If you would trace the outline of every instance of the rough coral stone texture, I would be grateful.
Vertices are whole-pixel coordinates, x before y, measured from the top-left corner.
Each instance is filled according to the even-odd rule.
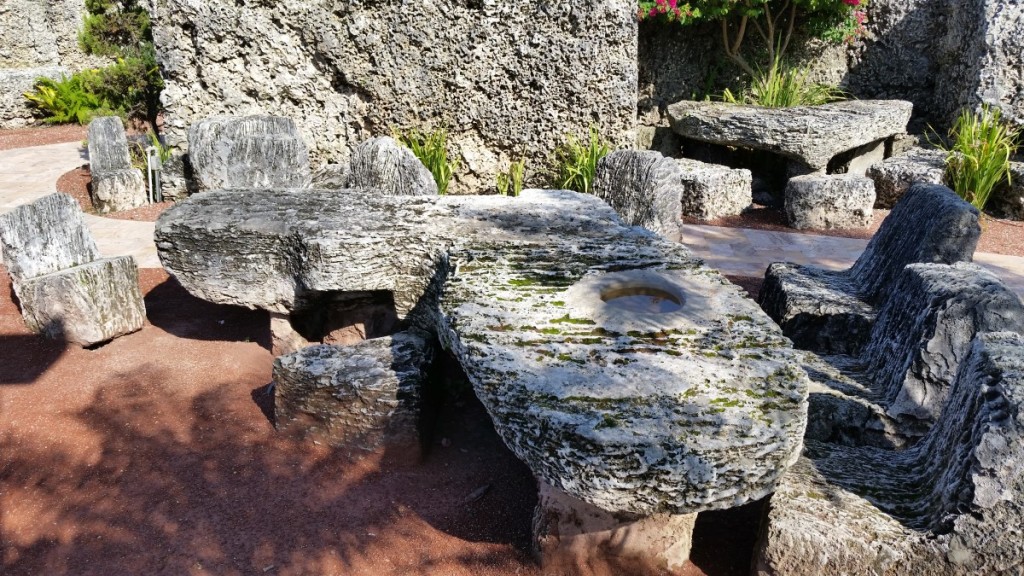
[[[845,101],[816,106],[804,106],[788,108],[772,108],[707,101],[682,101],[668,107],[668,113],[674,131],[683,137],[716,144],[741,147],[772,152],[801,162],[814,171],[824,170],[834,156],[861,146],[905,132],[912,108],[911,103],[898,100],[878,100],[874,101]]]
[[[768,494],[800,446],[805,424],[807,378],[779,328],[733,286],[684,248],[637,227],[625,226],[607,204],[593,196],[563,191],[527,191],[513,202],[503,197],[372,197],[364,191],[273,191],[227,192],[200,194],[166,211],[157,224],[157,243],[162,262],[189,291],[207,299],[283,311],[302,305],[301,291],[392,291],[397,312],[432,330],[460,362],[504,441],[543,481],[606,511],[648,515],[659,512],[681,514],[735,506]]]
[[[970,343],[977,333],[1006,330],[1024,332],[1024,304],[993,275],[973,264],[910,264],[904,270],[888,301],[881,307],[867,344],[858,354],[847,356],[824,356],[823,360],[835,369],[804,366],[814,382],[824,387],[820,390],[812,389],[809,412],[811,422],[806,437],[854,445],[904,446],[912,443],[925,434],[941,414],[958,368],[968,352]]]
[[[73,343],[87,346],[103,342],[141,329],[146,319],[144,304],[138,281],[138,267],[131,256],[98,260],[30,279],[20,284],[18,295],[24,319],[31,330],[50,338],[61,338]]]
[[[373,189],[378,193],[391,196],[406,195],[437,195],[438,187],[431,173],[409,148],[403,146],[391,137],[381,137],[369,140],[356,147],[350,160],[346,188],[364,188]]]
[[[768,267],[758,300],[764,310],[782,326],[784,332],[799,347],[826,353],[852,353],[864,343],[874,319],[875,307],[885,303],[905,265],[917,262],[952,263],[971,260],[980,235],[979,212],[943,185],[914,184],[894,208],[852,267],[842,271],[827,271],[813,267],[786,263],[773,263]]]
[[[801,229],[861,228],[871,224],[872,208],[875,202],[875,190],[872,180],[862,177],[846,175],[807,175],[792,178],[787,182],[785,193],[785,210],[787,221],[792,228]]]
[[[198,190],[238,188],[301,188],[309,186],[311,178],[307,147],[293,120],[289,118],[257,115],[242,117],[219,117],[207,118],[192,125],[188,132],[189,158]]]
[[[21,206],[0,216],[0,241],[5,264],[12,278],[15,290],[26,280],[83,264],[100,258],[99,250],[85,224],[83,214],[77,201],[68,194],[56,193],[44,197],[30,204]]]
[[[1012,220],[1024,222],[1024,162],[1010,162],[1009,184],[1004,182],[993,191],[986,208],[991,210],[999,216]]]
[[[57,66],[46,66],[41,67],[10,69],[0,68],[0,128],[16,128],[25,126],[32,123],[35,119],[34,110],[28,104],[23,94],[34,90],[36,80],[41,77],[57,79],[69,73],[67,69]]]
[[[593,185],[593,193],[607,202],[627,224],[644,227],[669,239],[678,239],[681,214],[681,173],[675,161],[655,151],[620,150],[611,152],[598,162]]]
[[[452,154],[461,160],[451,193],[478,193],[493,186],[497,173],[522,156],[538,167],[569,132],[582,136],[593,123],[615,146],[630,146],[635,139],[637,70],[635,1],[603,0],[581,4],[528,0],[513,2],[446,0],[404,3],[400,10],[382,9],[378,2],[337,2],[330,0],[286,0],[270,3],[238,3],[231,0],[206,1],[174,0],[151,3],[154,38],[166,86],[163,95],[169,144],[183,149],[187,127],[207,116],[222,114],[272,114],[295,119],[315,165],[346,162],[357,143],[399,128],[448,128]]]
[[[868,447],[853,448],[808,440],[805,454],[785,475],[772,500],[756,563],[758,574],[813,575],[868,574],[917,575],[1018,574],[1024,568],[1024,446],[1024,336],[1003,332],[980,334],[969,346],[939,421],[921,441],[906,450],[894,451]]]
[[[733,169],[725,166],[686,159],[677,159],[681,171],[682,197],[682,214],[704,220],[713,220],[721,217],[737,215],[752,204],[752,175],[748,169]]]
[[[401,332],[394,335],[365,341],[348,346],[316,345],[276,358],[272,375],[275,383],[275,424],[279,430],[296,429],[336,446],[372,450],[385,445],[403,449],[419,447],[420,419],[428,368],[434,356],[434,350],[425,333]]]
[[[121,211],[144,205],[147,201],[146,184],[142,172],[131,165],[128,146],[123,124],[118,116],[108,116],[94,119],[90,122],[88,130],[88,148],[92,181],[92,202],[95,208],[102,213]]]
[[[876,195],[875,208],[891,208],[915,182],[921,182],[935,184],[943,184],[945,180],[945,153],[939,150],[928,150],[920,148],[913,148],[904,154],[874,164],[867,170],[867,176],[874,181]]]

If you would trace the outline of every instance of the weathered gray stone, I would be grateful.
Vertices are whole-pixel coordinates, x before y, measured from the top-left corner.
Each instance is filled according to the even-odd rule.
[[[288,118],[273,116],[222,117],[204,119],[192,125],[188,132],[189,159],[198,190],[241,188],[303,188],[310,186],[311,176],[307,148],[294,122]]]
[[[813,267],[784,263],[773,263],[768,267],[758,300],[764,310],[782,326],[784,333],[799,347],[827,353],[851,353],[859,350],[868,336],[874,321],[875,309],[887,300],[899,275],[907,264],[918,262],[952,263],[971,260],[980,235],[979,212],[943,186],[918,183],[913,186],[896,205],[853,266],[844,271],[827,271]]]
[[[683,189],[682,196],[682,214],[704,220],[713,220],[721,217],[737,215],[752,204],[752,176],[750,171],[745,169],[734,169],[724,166],[679,158],[678,163],[682,173],[681,180]]]
[[[898,100],[881,101],[845,101],[816,106],[806,106],[790,108],[768,108],[709,101],[682,101],[668,107],[668,113],[673,129],[683,137],[716,144],[742,147],[772,152],[802,162],[813,171],[825,169],[832,158],[846,151],[905,132],[912,108],[911,103]]]
[[[90,123],[88,130],[88,146],[92,184],[92,202],[95,208],[102,213],[121,211],[144,205],[147,201],[146,186],[144,177],[141,171],[132,167],[124,127],[120,118],[116,116],[94,118]]]
[[[658,514],[639,518],[613,514],[571,496],[540,481],[538,501],[533,518],[534,549],[541,561],[542,570],[547,574],[676,574],[681,572],[689,556],[697,514],[676,515]]]
[[[61,339],[84,346],[105,342],[120,336],[140,330],[145,322],[146,314],[138,280],[138,269],[133,257],[124,256],[89,262],[78,266],[26,280],[19,285],[17,291],[24,319],[30,330],[50,338]]]
[[[1024,162],[1011,162],[1009,175],[1010,181],[999,186],[993,191],[986,208],[1001,217],[1017,221],[1024,221]]]
[[[41,67],[10,69],[0,68],[0,128],[18,128],[29,124],[35,120],[33,110],[28,104],[23,94],[34,89],[36,79],[42,77],[57,79],[69,74],[67,69],[57,66],[45,66]]]
[[[514,159],[525,158],[531,166],[541,166],[567,133],[584,135],[595,122],[614,147],[629,146],[635,139],[637,70],[635,1],[631,0],[601,0],[584,5],[527,0],[513,4],[489,1],[442,0],[408,3],[399,10],[384,10],[376,3],[323,0],[288,0],[240,5],[232,0],[204,1],[174,0],[150,3],[157,51],[166,85],[163,95],[168,143],[183,149],[187,127],[208,115],[262,113],[294,118],[316,164],[347,161],[357,143],[396,128],[449,128],[451,153],[462,161],[448,193],[477,193],[493,186],[496,175]]]
[[[901,452],[868,447],[853,448],[808,440],[805,455],[786,474],[772,500],[757,559],[757,574],[813,575],[878,574],[905,575],[1018,574],[1024,568],[1024,444],[1024,337],[1015,333],[980,334],[969,347],[939,421],[919,443]]]
[[[105,59],[85,55],[78,43],[78,35],[85,12],[85,0],[57,0],[42,2],[35,0],[5,0],[0,7],[0,69],[22,69],[44,66],[62,66],[74,70],[101,65]]]
[[[325,441],[334,446],[372,450],[385,446],[401,450],[418,449],[420,442],[421,414],[428,369],[434,355],[434,347],[421,332],[401,332],[391,336],[373,339],[349,346],[316,345],[276,358],[272,375],[275,383],[275,423],[278,430],[292,429]]]
[[[313,172],[311,187],[325,189],[343,189],[347,187],[349,166],[345,164],[327,164]]]
[[[10,273],[25,321],[31,330],[53,338],[61,338],[83,345],[96,344],[140,329],[145,321],[145,310],[138,282],[137,266],[131,257],[100,259],[96,245],[84,224],[81,210],[74,199],[64,194],[53,194],[0,216],[0,238],[4,261]]]
[[[881,308],[867,344],[860,353],[849,357],[827,356],[823,359],[836,369],[836,373],[818,366],[807,370],[817,384],[825,388],[811,393],[807,438],[840,442],[854,445],[901,446],[909,444],[927,432],[941,413],[959,365],[967,355],[971,341],[977,333],[993,331],[1024,332],[1024,304],[991,273],[973,264],[958,263],[951,266],[943,264],[911,264],[905,267],[888,301]]]
[[[654,151],[621,150],[611,152],[598,162],[593,185],[593,193],[607,202],[627,224],[642,226],[666,238],[674,240],[678,239],[681,214],[681,170],[675,161]]]
[[[867,176],[874,181],[876,194],[875,208],[891,208],[915,182],[941,184],[945,183],[945,163],[946,153],[939,150],[928,150],[920,148],[914,148],[904,154],[892,157],[882,162],[874,164],[868,169]]]
[[[767,495],[799,447],[805,426],[806,376],[778,328],[719,274],[706,267],[683,246],[621,222],[609,206],[594,196],[562,191],[527,190],[513,203],[502,197],[389,197],[369,195],[366,191],[216,191],[195,196],[163,213],[155,237],[162,262],[190,292],[206,299],[284,312],[302,307],[310,292],[390,290],[399,315],[437,334],[443,346],[458,359],[506,444],[545,482],[606,511],[645,515],[662,512],[676,514],[731,507]]]
[[[785,212],[788,224],[793,228],[804,229],[858,228],[868,226],[872,220],[872,207],[875,202],[875,191],[873,182],[869,178],[847,175],[808,175],[791,178],[787,183],[785,191]]]
[[[438,187],[430,172],[408,147],[403,146],[391,137],[380,137],[363,142],[353,151],[348,171],[346,188],[368,188],[385,195],[438,195]]]
[[[78,203],[69,195],[58,193],[46,196],[30,204],[17,207],[9,213],[0,215],[0,239],[2,243],[4,260],[16,289],[23,281],[94,261],[100,258],[99,250],[85,225],[84,218]]]

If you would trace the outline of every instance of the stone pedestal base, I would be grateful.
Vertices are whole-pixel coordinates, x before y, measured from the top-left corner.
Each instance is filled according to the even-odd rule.
[[[589,504],[539,480],[539,499],[533,522],[534,546],[546,574],[681,574],[690,552],[693,530],[697,514],[679,515],[661,514],[639,518],[613,514]]]
[[[274,313],[270,312],[270,328],[272,339],[272,354],[275,356],[281,356],[295,352],[320,342],[310,342],[297,331],[292,325],[288,314]]]

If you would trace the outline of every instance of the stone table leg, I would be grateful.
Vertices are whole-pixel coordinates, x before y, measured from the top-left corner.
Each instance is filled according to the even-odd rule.
[[[681,573],[690,551],[697,513],[682,515],[658,514],[647,517],[630,517],[607,512],[572,496],[539,480],[539,498],[533,521],[534,546],[545,572],[564,573],[633,573],[670,574]]]
[[[270,328],[272,339],[272,353],[275,357],[295,352],[316,343],[307,341],[302,335],[295,330],[290,321],[288,314],[283,314],[270,312]]]

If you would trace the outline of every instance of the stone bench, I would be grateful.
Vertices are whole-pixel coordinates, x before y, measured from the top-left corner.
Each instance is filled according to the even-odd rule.
[[[214,189],[252,188],[260,189],[277,188],[304,188],[310,185],[312,177],[307,148],[294,122],[290,118],[257,115],[242,117],[217,116],[206,119],[191,125],[188,135],[188,157],[196,187],[200,191]]]
[[[945,184],[946,153],[939,150],[928,150],[920,148],[913,148],[905,153],[871,165],[866,175],[874,181],[876,194],[875,207],[885,209],[892,208],[906,192],[914,182]]]
[[[141,329],[145,320],[145,309],[138,282],[138,268],[130,256],[101,259],[98,249],[86,226],[78,203],[68,195],[56,193],[0,216],[0,245],[26,323],[31,330],[50,338],[61,338],[85,346],[96,344]]]
[[[790,173],[801,174],[824,171],[835,157],[861,148],[874,152],[886,139],[905,132],[912,110],[912,103],[898,100],[854,100],[821,105],[786,108],[772,108],[707,101],[682,101],[668,107],[667,111],[673,130],[682,137],[714,144],[739,147],[775,153],[794,161],[797,165]]]
[[[949,400],[936,425],[915,445],[901,452],[870,447],[850,447],[809,440],[803,455],[787,473],[771,501],[757,553],[756,570],[759,575],[809,576],[859,574],[922,576],[990,574],[1018,574],[1024,571],[1024,385],[1024,336],[1004,332],[980,334],[969,344],[950,391]]]
[[[736,170],[726,167],[685,159],[668,158],[655,151],[622,150],[612,152],[598,162],[593,188],[594,194],[603,199],[630,225],[642,226],[668,239],[678,240],[680,220],[683,215],[708,220],[738,214],[751,204],[751,176],[749,170]]]
[[[101,213],[114,212],[131,209],[144,205],[147,201],[145,178],[142,171],[132,166],[124,127],[120,118],[115,115],[93,119],[88,126],[88,149],[92,182],[91,196],[94,207]]]
[[[809,356],[804,366],[812,380],[806,438],[850,445],[871,445],[890,448],[911,444],[926,433],[940,416],[959,365],[967,354],[969,343],[978,332],[1007,331],[1024,332],[1024,304],[991,273],[974,264],[958,263],[953,265],[937,264],[909,264],[895,282],[891,296],[880,309],[867,343],[859,353],[850,355]]]
[[[815,267],[784,263],[773,263],[768,267],[758,300],[762,308],[782,327],[785,334],[799,347],[825,353],[852,353],[860,349],[870,333],[877,307],[884,303],[891,292],[893,283],[907,264],[918,262],[952,263],[971,260],[980,235],[979,212],[944,186],[920,184],[914,185],[894,208],[852,267],[841,271],[829,271]]]
[[[795,229],[861,228],[870,225],[872,218],[872,207],[875,201],[874,185],[870,179],[851,175],[821,175],[816,174],[790,178],[785,189],[785,212],[788,224]]]
[[[428,369],[434,357],[434,348],[427,334],[407,331],[346,346],[316,345],[276,358],[272,376],[275,384],[275,425],[278,430],[297,430],[304,435],[323,440],[332,446],[371,450],[384,446],[416,456],[420,448],[422,410]]]

